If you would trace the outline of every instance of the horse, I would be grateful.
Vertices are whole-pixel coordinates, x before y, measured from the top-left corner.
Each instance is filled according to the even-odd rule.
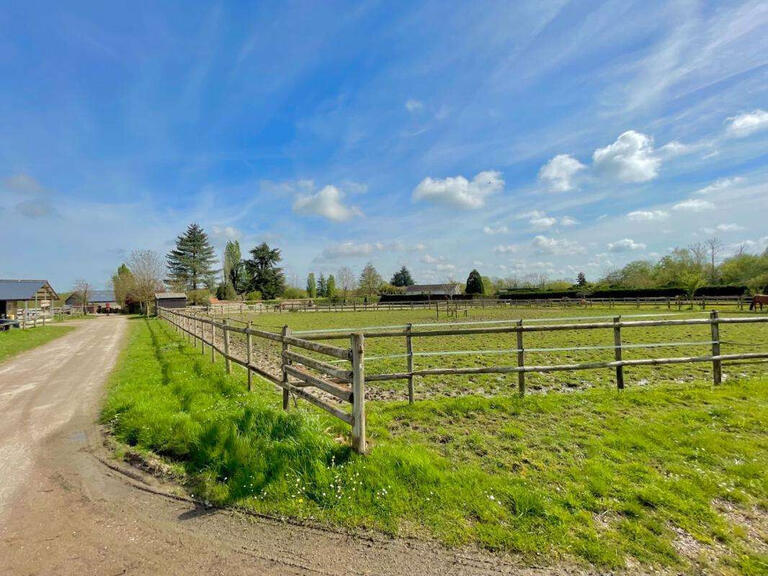
[[[760,310],[763,311],[763,304],[768,304],[768,295],[761,294],[754,295],[750,304],[749,310],[756,310],[758,305],[760,306]]]

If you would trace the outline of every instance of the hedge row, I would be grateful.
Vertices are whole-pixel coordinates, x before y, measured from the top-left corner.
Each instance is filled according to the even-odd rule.
[[[621,289],[599,289],[585,292],[580,290],[566,290],[556,291],[521,289],[509,289],[498,294],[498,299],[521,300],[541,300],[569,298],[574,299],[585,298],[616,298],[672,298],[686,296],[686,291],[682,288]],[[473,300],[473,295],[462,294],[453,296],[420,294],[382,294],[379,302],[416,302],[454,300]],[[704,286],[695,291],[695,297],[729,296],[736,297],[741,296],[747,293],[747,286],[727,285],[725,286]]]
[[[498,298],[505,299],[523,300],[532,299],[549,299],[572,298],[650,298],[654,297],[671,298],[686,296],[686,291],[682,288],[619,289],[600,289],[584,292],[579,290],[551,291],[517,290],[508,290],[500,294]],[[703,286],[696,290],[695,297],[716,296],[730,296],[737,297],[743,295],[748,291],[746,286],[727,285],[729,286]]]

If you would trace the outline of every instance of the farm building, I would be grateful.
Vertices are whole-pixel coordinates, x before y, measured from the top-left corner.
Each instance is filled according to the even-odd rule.
[[[58,296],[47,280],[26,280],[0,279],[0,318],[8,318],[15,319],[17,315],[30,308],[46,310],[50,311]]]
[[[461,285],[456,283],[447,283],[443,284],[417,284],[405,287],[405,295],[422,295],[444,297],[450,297],[459,295],[462,291]]]
[[[187,298],[185,293],[164,292],[166,293],[155,293],[155,305],[157,311],[160,308],[185,308],[187,305]]]
[[[113,290],[92,290],[88,295],[87,311],[90,313],[97,313],[114,311],[122,309],[120,305],[116,300]],[[74,292],[66,299],[65,304],[76,308],[82,308],[82,299],[80,293]]]

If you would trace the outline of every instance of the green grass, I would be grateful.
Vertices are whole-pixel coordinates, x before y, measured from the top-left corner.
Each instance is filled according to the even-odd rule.
[[[192,349],[159,320],[133,322],[129,344],[113,377],[102,417],[120,441],[160,455],[184,473],[191,493],[211,501],[241,506],[258,512],[308,519],[340,527],[371,528],[390,534],[433,538],[449,545],[477,545],[494,551],[518,553],[536,564],[575,560],[607,569],[633,562],[690,571],[700,564],[726,573],[765,574],[768,560],[750,540],[750,530],[720,509],[765,519],[768,508],[768,397],[765,378],[731,380],[716,389],[703,382],[631,387],[621,393],[609,388],[592,388],[576,394],[483,397],[435,398],[409,406],[401,402],[368,402],[370,451],[364,458],[350,452],[345,442],[349,428],[301,401],[287,413],[280,409],[280,396],[273,386],[258,380],[252,394],[245,392],[245,373],[224,374],[222,361],[212,366],[209,354]],[[683,554],[676,545],[681,534],[694,543],[693,553]]]
[[[74,329],[75,327],[50,325],[43,327],[38,327],[25,330],[13,329],[6,332],[0,332],[0,363],[17,354],[22,352],[45,344],[52,340],[62,336]]]

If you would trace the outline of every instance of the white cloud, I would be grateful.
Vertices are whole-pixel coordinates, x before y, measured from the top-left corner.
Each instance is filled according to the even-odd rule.
[[[557,223],[557,219],[553,217],[548,217],[541,215],[533,218],[529,220],[529,224],[535,228],[541,230],[550,228]]]
[[[464,176],[450,177],[442,179],[425,178],[414,190],[412,197],[415,201],[424,200],[436,203],[467,209],[477,209],[484,205],[486,197],[503,190],[504,182],[499,171],[484,171],[479,173],[470,182]]]
[[[431,256],[433,255],[427,254],[424,254],[420,261],[426,264],[433,264],[441,261],[443,259],[441,258]]]
[[[451,271],[455,270],[456,266],[452,264],[438,264],[434,267],[439,271]]]
[[[696,191],[695,194],[705,195],[719,192],[727,189],[744,182],[744,177],[733,177],[731,178],[722,178],[717,180],[711,184]]]
[[[325,247],[318,259],[323,260],[330,260],[368,256],[377,253],[386,252],[390,253],[395,252],[422,252],[426,247],[422,244],[408,244],[401,241],[385,242],[356,242],[348,241]],[[426,254],[422,259],[429,258]]]
[[[498,245],[492,249],[495,253],[502,254],[514,253],[518,251],[518,246],[514,245]]]
[[[737,224],[729,223],[724,223],[716,226],[717,230],[722,232],[739,231],[744,230],[744,227]]]
[[[363,214],[358,207],[347,207],[342,203],[343,195],[341,191],[334,186],[328,185],[315,193],[309,194],[302,194],[297,197],[293,205],[294,212],[305,215],[317,215],[336,222],[342,222],[348,220],[354,216]]]
[[[658,148],[658,152],[666,158],[670,158],[687,154],[695,150],[696,146],[687,145],[677,141],[672,141]]]
[[[565,226],[572,226],[577,224],[578,222],[577,220],[569,216],[565,216],[560,219],[560,225]]]
[[[405,104],[407,111],[412,113],[419,111],[423,109],[423,104],[421,101],[414,99],[408,99]]]
[[[614,143],[603,148],[596,149],[593,155],[593,160],[595,168],[611,177],[626,182],[642,182],[654,179],[658,174],[660,159],[654,154],[653,141],[649,136],[635,131],[629,130],[620,135]]]
[[[734,137],[745,137],[759,131],[768,129],[768,113],[760,108],[749,113],[743,113],[727,119],[727,124],[726,133]]]
[[[378,244],[364,243],[344,242],[342,243],[326,247],[321,254],[322,258],[331,260],[341,258],[366,256],[371,254],[378,249],[378,247],[383,245]]]
[[[629,238],[625,238],[608,244],[608,250],[611,252],[620,252],[642,250],[646,249],[646,244],[637,242]]]
[[[486,235],[490,235],[505,234],[509,232],[508,227],[504,225],[501,225],[496,227],[488,226],[483,227],[483,231]]]
[[[678,203],[673,206],[672,209],[678,211],[700,212],[716,208],[713,203],[702,199],[689,199]]]
[[[539,170],[539,179],[546,183],[550,190],[557,192],[564,192],[574,188],[573,180],[576,174],[585,168],[583,164],[568,154],[561,154],[554,157]]]
[[[242,235],[238,229],[231,226],[220,227],[220,226],[214,225],[211,229],[213,238],[221,239],[229,241],[238,240]]]
[[[669,213],[665,211],[661,210],[641,210],[637,211],[634,211],[627,214],[628,219],[635,221],[654,221],[661,220],[665,219],[669,217]]]
[[[578,243],[564,239],[557,239],[539,235],[534,238],[532,245],[535,252],[541,254],[566,255],[583,254],[585,250]]]

